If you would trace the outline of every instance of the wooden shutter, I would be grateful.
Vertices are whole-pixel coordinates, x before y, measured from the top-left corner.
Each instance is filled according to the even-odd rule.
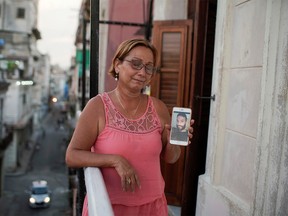
[[[192,34],[192,20],[180,20],[176,21],[154,21],[153,26],[152,41],[159,53],[159,59],[158,66],[160,67],[160,71],[155,76],[151,85],[151,95],[161,99],[167,106],[171,115],[173,106],[181,106],[188,107],[190,83],[191,54]],[[181,205],[182,194],[184,175],[185,155],[186,147],[181,147],[182,152],[179,161],[173,165],[161,164],[162,173],[166,183],[165,192],[168,204]]]

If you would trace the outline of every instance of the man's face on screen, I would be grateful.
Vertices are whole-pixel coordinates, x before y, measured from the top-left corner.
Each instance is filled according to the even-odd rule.
[[[177,116],[177,128],[181,131],[185,131],[186,129],[186,118],[182,116]]]

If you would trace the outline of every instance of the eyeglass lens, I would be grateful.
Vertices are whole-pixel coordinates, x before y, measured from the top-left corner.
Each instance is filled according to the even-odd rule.
[[[140,70],[144,67],[145,67],[145,69],[146,73],[150,74],[154,74],[153,73],[156,69],[154,68],[152,64],[150,64],[144,65],[141,60],[135,59],[131,59],[133,60],[125,60],[129,62],[130,62],[133,69]]]

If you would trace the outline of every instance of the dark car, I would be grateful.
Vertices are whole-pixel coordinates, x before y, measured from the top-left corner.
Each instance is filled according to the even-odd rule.
[[[31,188],[30,193],[29,203],[30,207],[35,208],[39,208],[48,207],[50,206],[51,198],[51,193],[48,187],[47,181],[43,180],[38,180],[40,181],[33,181],[32,184]]]

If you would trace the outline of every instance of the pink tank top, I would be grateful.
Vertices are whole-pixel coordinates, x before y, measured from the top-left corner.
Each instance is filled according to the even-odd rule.
[[[112,204],[122,204],[130,206],[140,205],[151,202],[158,198],[162,198],[164,191],[164,182],[160,168],[160,155],[162,148],[161,136],[162,130],[160,121],[150,97],[148,97],[148,104],[145,113],[139,118],[135,120],[126,119],[116,108],[107,93],[104,93],[100,95],[104,104],[106,123],[105,127],[98,137],[97,140],[92,148],[92,151],[103,154],[116,154],[121,155],[127,159],[137,172],[141,183],[141,188],[137,187],[135,192],[126,192],[122,190],[120,177],[114,168],[101,168],[101,169],[108,193]]]

